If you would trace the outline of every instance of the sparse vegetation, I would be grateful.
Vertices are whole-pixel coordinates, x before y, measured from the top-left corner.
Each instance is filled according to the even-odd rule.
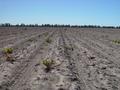
[[[48,72],[52,69],[52,65],[56,63],[52,60],[50,59],[46,59],[44,60],[43,61],[43,65],[45,65],[46,66],[45,71]]]
[[[13,53],[13,48],[4,48],[3,51],[5,54],[9,54]]]
[[[107,28],[120,29],[120,26],[115,26],[117,27],[113,26],[107,26],[93,25],[67,25],[53,24],[55,25],[49,24],[44,24],[40,25],[36,24],[30,24],[28,25],[23,23],[19,24],[13,25],[9,23],[2,23],[1,22],[0,27],[14,27],[12,26],[21,27],[59,27],[72,28]],[[27,28],[24,28],[24,30],[27,30]]]
[[[90,88],[88,86],[87,89],[91,89],[91,90],[96,89],[111,89],[109,90],[115,89],[119,89],[120,82],[119,81],[119,73],[118,73],[120,68],[119,65],[119,48],[120,42],[119,38],[120,30],[98,29],[86,28],[78,29],[80,28],[73,29],[75,28],[58,28],[60,27],[55,28],[43,27],[44,28],[34,27],[27,27],[29,29],[25,30],[24,29],[25,27],[7,27],[8,28],[4,27],[0,28],[0,39],[1,37],[0,46],[1,50],[0,55],[0,69],[1,67],[0,74],[0,81],[1,85],[0,90],[6,89],[7,88],[13,90],[29,89],[32,90],[37,89],[46,90],[54,90],[52,89],[61,90],[67,90],[72,89],[70,90],[79,89],[77,90],[84,88],[86,89],[86,85],[91,86]],[[24,82],[25,86],[21,87]],[[48,33],[48,35],[45,36],[45,33]],[[28,85],[32,85],[28,88],[27,87]],[[106,83],[103,83],[105,79]],[[93,83],[94,84],[89,84],[89,83]],[[20,81],[18,82],[15,81]]]
[[[46,41],[47,43],[51,43],[53,41],[49,38],[47,38]]]
[[[116,44],[120,44],[120,40],[112,40],[112,42]]]
[[[13,48],[4,48],[3,51],[5,55],[6,61],[12,62],[11,63],[15,60],[11,54],[13,53]]]

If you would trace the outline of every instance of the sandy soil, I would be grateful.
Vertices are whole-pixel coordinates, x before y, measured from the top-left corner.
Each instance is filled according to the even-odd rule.
[[[120,90],[120,44],[114,43],[111,41],[116,40],[120,40],[120,31],[119,29],[113,30],[115,29],[103,29],[81,28],[43,28],[37,27],[31,28],[33,27],[21,28],[12,27],[10,28],[0,28],[0,90]],[[6,57],[3,52],[3,48],[5,48],[6,47],[11,47],[13,48],[13,52],[14,53],[10,54],[14,59],[12,63],[8,61],[6,61]],[[45,71],[45,67],[42,62],[46,59],[50,59],[54,61],[55,62],[50,71],[48,72]],[[49,38],[52,41],[50,42],[45,41]]]

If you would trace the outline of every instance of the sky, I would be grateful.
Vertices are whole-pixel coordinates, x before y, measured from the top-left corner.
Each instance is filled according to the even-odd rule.
[[[81,25],[96,25],[115,26],[120,26],[120,0],[0,0],[0,23],[4,23],[19,24],[23,23],[28,24],[64,24]]]

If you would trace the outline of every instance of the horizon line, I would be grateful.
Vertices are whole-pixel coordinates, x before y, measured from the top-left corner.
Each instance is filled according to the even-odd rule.
[[[64,25],[77,26],[98,26],[103,27],[105,26],[110,27],[108,26],[113,27],[120,27],[120,25],[107,25],[93,24],[63,24],[53,23],[55,24],[45,23],[41,24],[37,23],[28,23],[30,24],[25,23],[21,22],[23,23],[18,23],[14,24],[12,23],[7,22],[3,23],[0,23],[0,25],[5,24],[9,24],[14,26],[15,25],[23,25],[21,24],[26,25],[60,25],[60,26]]]

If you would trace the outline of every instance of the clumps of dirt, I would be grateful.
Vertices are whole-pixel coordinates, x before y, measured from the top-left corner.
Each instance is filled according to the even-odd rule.
[[[62,88],[58,88],[58,90],[67,90],[63,88]]]
[[[90,56],[87,58],[91,59],[95,59],[95,56]]]

